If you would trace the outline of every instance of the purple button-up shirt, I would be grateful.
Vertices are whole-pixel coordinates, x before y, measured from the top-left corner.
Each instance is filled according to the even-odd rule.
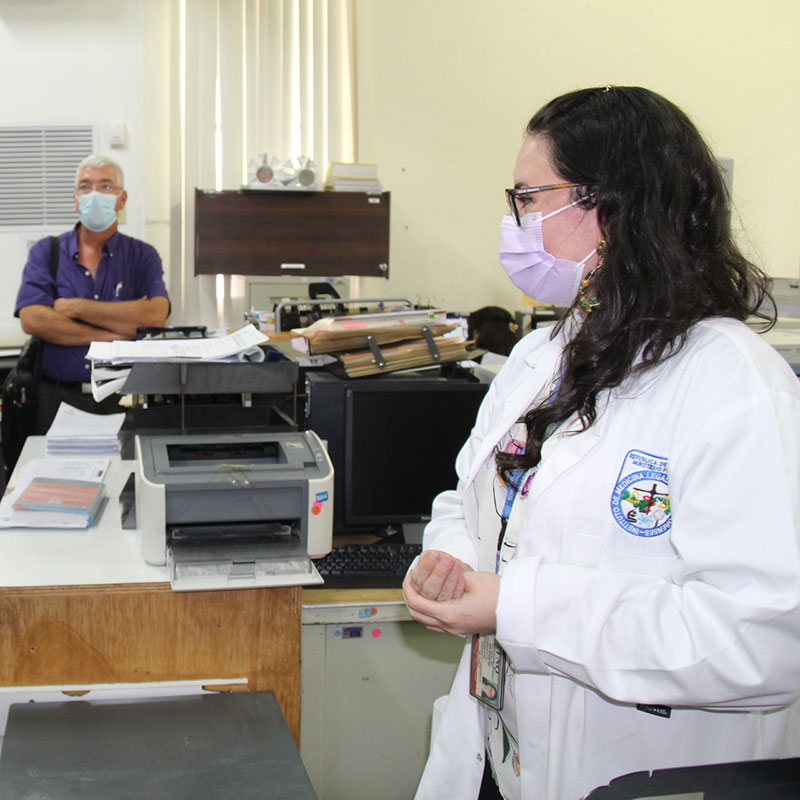
[[[50,274],[50,238],[39,240],[31,249],[23,273],[14,313],[17,317],[21,308],[31,305],[43,305],[52,306],[56,297],[92,299],[109,302],[168,296],[160,256],[151,245],[118,232],[113,235],[103,247],[103,255],[93,279],[89,270],[78,263],[78,240],[76,228],[59,236],[59,266],[55,285]],[[90,377],[90,365],[86,358],[88,346],[64,346],[46,343],[43,354],[42,367],[43,373],[50,378],[71,382],[88,382]]]

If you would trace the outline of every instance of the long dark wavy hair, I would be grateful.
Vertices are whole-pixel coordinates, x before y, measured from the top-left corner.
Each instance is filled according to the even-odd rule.
[[[527,137],[543,136],[550,146],[553,166],[564,181],[580,184],[574,195],[584,209],[595,208],[606,248],[604,262],[591,279],[588,293],[600,299],[591,313],[582,314],[577,301],[552,332],[554,337],[573,317],[580,324],[562,354],[560,384],[555,393],[526,414],[527,444],[524,454],[496,453],[497,472],[508,483],[513,469],[536,467],[540,459],[542,444],[552,427],[576,414],[583,431],[596,421],[598,394],[621,384],[629,375],[648,370],[680,351],[692,326],[709,317],[760,318],[767,329],[774,323],[774,304],[768,293],[766,275],[742,255],[732,238],[730,198],[717,162],[693,123],[677,106],[654,92],[633,86],[577,90],[556,98],[539,110],[527,125]]]

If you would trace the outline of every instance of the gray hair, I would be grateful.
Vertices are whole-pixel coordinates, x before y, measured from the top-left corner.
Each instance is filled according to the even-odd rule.
[[[124,188],[124,174],[122,169],[119,164],[108,156],[96,154],[92,154],[83,159],[79,164],[76,171],[75,184],[77,188],[81,171],[86,168],[93,168],[100,169],[109,166],[113,166],[117,173],[119,186]]]

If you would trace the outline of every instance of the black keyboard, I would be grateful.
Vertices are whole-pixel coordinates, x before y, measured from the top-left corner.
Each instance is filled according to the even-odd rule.
[[[412,561],[421,551],[421,544],[379,542],[372,544],[353,544],[334,547],[330,554],[313,562],[324,579],[326,588],[399,588]]]

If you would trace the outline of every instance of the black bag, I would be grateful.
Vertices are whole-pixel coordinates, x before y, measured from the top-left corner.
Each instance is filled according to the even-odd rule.
[[[38,409],[38,395],[42,374],[42,358],[44,343],[35,336],[31,336],[24,345],[15,366],[7,376],[3,384],[2,393],[2,423],[0,427],[0,434],[7,480],[10,475],[18,459],[27,436],[34,434]],[[51,246],[50,259],[50,271],[55,283],[58,269],[59,251],[59,237],[50,237]]]

